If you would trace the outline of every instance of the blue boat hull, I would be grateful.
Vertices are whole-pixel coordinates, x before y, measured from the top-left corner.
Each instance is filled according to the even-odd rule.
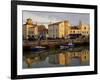
[[[41,51],[46,49],[44,48],[31,48],[32,51],[36,52],[37,51]]]

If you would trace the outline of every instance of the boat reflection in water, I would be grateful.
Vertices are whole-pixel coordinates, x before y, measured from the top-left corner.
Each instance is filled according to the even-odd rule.
[[[34,68],[49,67],[59,67],[74,66],[85,66],[89,65],[89,61],[90,57],[89,48],[87,47],[78,47],[76,48],[70,48],[67,50],[63,50],[57,49],[45,51],[40,53],[28,52],[24,52],[23,63],[23,67],[24,69],[29,68]]]

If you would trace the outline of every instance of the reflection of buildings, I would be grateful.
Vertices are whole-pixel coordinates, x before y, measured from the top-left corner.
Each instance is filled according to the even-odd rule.
[[[64,38],[68,36],[69,35],[73,35],[73,34],[87,36],[89,36],[89,29],[90,31],[89,26],[88,24],[84,24],[81,22],[80,21],[79,25],[75,26],[71,26],[69,22],[70,21],[62,21],[60,22],[59,22],[51,24],[48,25],[48,34],[50,38],[60,38],[64,37]],[[76,35],[74,35],[74,36],[75,36]]]
[[[30,57],[31,58],[26,58],[26,60],[25,61],[29,69],[30,68],[31,68],[33,63],[34,64],[35,64],[41,61],[40,59],[41,58],[37,56],[36,58],[36,56],[32,58]]]
[[[43,54],[39,53],[41,54],[38,53],[38,54],[31,52],[31,53],[27,55],[23,55],[25,56],[25,59],[24,60],[27,65],[28,68],[32,68],[32,64],[37,64],[46,59],[46,58],[48,54],[46,53],[41,53]]]
[[[85,63],[83,62],[89,61],[89,51],[87,50],[85,50],[81,52],[66,52],[57,54],[53,56],[50,56],[49,61],[50,63],[57,64],[67,65],[70,64],[71,60],[71,59],[76,58],[80,60],[80,64]]]
[[[30,37],[35,36],[44,35],[45,36],[47,32],[47,30],[44,25],[37,25],[37,23],[33,23],[32,19],[28,18],[27,21],[23,26],[23,35],[24,39],[28,39]]]
[[[25,58],[25,63],[26,63],[28,68],[31,68],[33,64],[35,64],[39,66],[38,64],[42,62],[43,60],[45,62],[46,60],[45,66],[43,63],[43,65],[45,68],[47,63],[47,66],[50,64],[58,65],[56,64],[65,65],[63,66],[68,65],[69,65],[69,67],[72,62],[72,65],[74,60],[72,59],[77,59],[79,63],[78,66],[83,65],[89,65],[89,63],[87,64],[85,63],[89,62],[89,58],[90,60],[89,56],[90,52],[89,54],[89,50],[85,49],[81,51],[74,51],[76,52],[68,51],[62,52],[58,53],[58,52],[54,54],[50,55],[46,53],[48,52],[44,53],[35,54],[37,53],[33,54],[34,53],[26,55]],[[75,64],[78,62],[74,63]]]

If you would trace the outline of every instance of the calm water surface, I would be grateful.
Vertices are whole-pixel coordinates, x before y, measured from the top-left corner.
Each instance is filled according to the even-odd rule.
[[[56,49],[52,49],[39,52],[31,52],[33,51],[24,52],[23,57],[23,67],[24,69],[31,68],[39,68],[43,67],[41,68],[46,67],[60,67],[75,66],[85,66],[89,65],[89,58],[90,60],[89,55],[90,55],[89,51],[89,47],[87,46],[82,46],[78,47],[70,48],[66,50]]]

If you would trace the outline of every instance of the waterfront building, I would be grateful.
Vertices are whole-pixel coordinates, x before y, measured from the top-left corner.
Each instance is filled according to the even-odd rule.
[[[69,34],[72,34],[74,36],[80,36],[81,35],[86,37],[89,36],[90,32],[90,28],[89,24],[85,24],[81,22],[80,21],[79,25],[75,26],[70,26],[70,28],[69,32],[70,30]]]
[[[80,28],[79,26],[70,26],[70,28],[69,32],[70,30],[69,34],[80,34],[81,33]]]
[[[70,25],[69,21],[66,20],[64,21],[54,23],[50,23],[48,26],[48,30],[45,26],[46,25],[39,25],[41,24],[37,25],[37,23],[33,23],[32,19],[28,18],[25,24],[23,24],[23,37],[24,39],[28,39],[30,37],[35,36],[36,38],[36,35],[38,39],[39,36],[43,36],[41,37],[46,38],[47,34],[49,38],[67,38],[71,36],[75,36],[73,37],[77,36],[76,37],[81,35],[86,36],[87,36],[88,39],[90,32],[90,28],[89,24],[84,24],[80,21],[79,25],[73,26]]]
[[[81,22],[80,21],[79,25],[73,26],[70,25],[69,21],[63,21],[54,23],[48,25],[48,34],[50,38],[68,38],[70,36],[74,36],[75,37],[76,36],[77,37],[81,35],[85,36],[89,36],[90,31],[90,27],[89,24],[84,24]]]
[[[63,21],[54,23],[48,25],[48,32],[49,38],[61,38],[66,36],[67,33],[68,35],[68,29],[70,25],[68,21]]]
[[[70,26],[69,32],[68,36],[71,38],[76,38],[80,36],[81,34],[81,30],[79,26]]]
[[[28,18],[26,22],[23,26],[23,37],[24,39],[28,39],[28,38],[38,34],[37,29],[38,31],[37,24],[33,24],[33,23],[32,19]]]
[[[79,24],[80,30],[82,35],[87,36],[91,35],[90,34],[90,28],[89,24],[85,24],[81,22]]]
[[[23,38],[26,39],[27,39],[31,37],[37,37],[38,38],[40,36],[45,37],[48,31],[45,27],[44,25],[38,25],[37,23],[33,23],[32,19],[28,18],[25,24],[23,24]]]

